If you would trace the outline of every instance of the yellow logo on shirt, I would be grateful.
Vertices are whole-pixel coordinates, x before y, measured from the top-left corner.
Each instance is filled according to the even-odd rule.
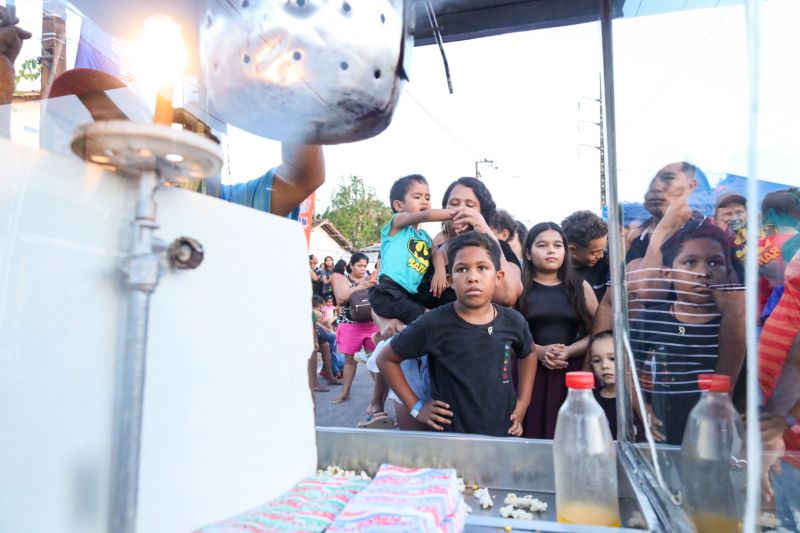
[[[429,266],[430,260],[430,246],[423,240],[409,239],[408,244],[408,249],[412,256],[408,260],[407,266],[420,274],[425,274]]]

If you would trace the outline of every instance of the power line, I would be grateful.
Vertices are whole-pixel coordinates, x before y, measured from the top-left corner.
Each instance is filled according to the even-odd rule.
[[[715,24],[676,68],[658,84],[657,88],[645,102],[634,112],[621,123],[623,125],[631,120],[641,113],[644,109],[648,107],[654,98],[660,94],[668,85],[676,79],[676,74],[682,70],[686,65],[696,54],[702,45],[709,39],[729,13],[731,9],[726,9],[725,11]]]
[[[410,91],[406,87],[405,92],[420,108],[430,119],[454,140],[466,150],[479,158],[481,157],[479,153],[460,139],[445,126],[430,112],[418,101]]]

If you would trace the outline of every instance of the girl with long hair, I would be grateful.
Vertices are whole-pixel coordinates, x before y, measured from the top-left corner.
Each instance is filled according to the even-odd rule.
[[[553,439],[558,411],[566,398],[567,392],[565,377],[567,372],[582,369],[597,302],[592,287],[573,273],[567,251],[568,242],[560,226],[552,222],[543,222],[532,227],[525,238],[523,250],[522,295],[518,302],[518,308],[528,322],[534,341],[538,364],[530,405],[524,423],[524,437]]]

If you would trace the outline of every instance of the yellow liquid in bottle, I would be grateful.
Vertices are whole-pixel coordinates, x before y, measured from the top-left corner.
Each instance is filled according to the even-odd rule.
[[[735,533],[741,531],[740,525],[738,519],[730,515],[715,513],[693,513],[692,518],[699,533]]]
[[[557,521],[561,523],[595,525],[617,527],[621,527],[621,522],[617,512],[604,506],[592,503],[584,502],[571,502],[557,507]]]

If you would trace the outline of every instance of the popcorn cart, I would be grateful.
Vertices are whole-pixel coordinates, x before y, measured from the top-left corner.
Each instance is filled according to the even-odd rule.
[[[517,0],[224,0],[120,3],[91,0],[5,0],[0,16],[0,162],[0,412],[2,469],[0,531],[121,532],[200,531],[285,494],[300,480],[333,466],[374,476],[384,464],[413,468],[453,469],[463,481],[467,531],[703,531],[683,497],[681,443],[660,441],[645,370],[658,362],[637,354],[636,327],[643,295],[633,296],[626,244],[645,239],[649,222],[629,201],[641,160],[650,167],[668,154],[654,141],[648,152],[635,142],[659,128],[694,145],[678,157],[712,160],[703,176],[711,218],[719,187],[729,187],[747,200],[748,223],[737,236],[753,250],[775,247],[786,260],[765,274],[763,257],[742,253],[739,286],[729,286],[720,331],[738,330],[737,342],[719,339],[719,350],[739,353],[734,403],[749,423],[722,479],[708,479],[708,492],[731,490],[739,532],[791,526],[798,485],[795,358],[800,359],[791,326],[770,330],[792,293],[794,255],[784,246],[800,228],[758,212],[769,179],[782,191],[800,183],[797,152],[783,147],[796,139],[797,109],[772,105],[798,87],[796,79],[767,59],[795,48],[773,43],[775,34],[793,44],[798,36],[780,24],[798,13],[790,0],[663,3],[650,0]],[[266,172],[281,156],[231,151],[233,130],[286,143],[340,146],[386,134],[406,85],[414,83],[414,47],[436,47],[450,93],[460,89],[445,56],[450,45],[519,32],[545,32],[582,23],[597,28],[595,55],[602,71],[596,146],[602,209],[608,221],[612,311],[618,380],[617,470],[621,527],[557,523],[552,441],[474,435],[316,427],[305,365],[313,344],[308,332],[307,243],[297,222],[230,198],[228,186],[253,159]],[[779,348],[765,373],[759,340],[764,327]],[[697,99],[684,115],[659,103],[671,97]],[[531,513],[515,518],[499,508],[524,499]],[[666,34],[690,43],[675,47],[642,36]],[[634,71],[635,52],[653,59],[650,71]],[[636,92],[639,83],[664,76],[664,90],[647,85],[647,95]],[[510,49],[524,70],[527,56],[552,51]],[[705,90],[727,76],[731,95]],[[720,148],[707,140],[724,133],[736,141]],[[280,258],[282,276],[265,276],[264,269]],[[634,416],[645,418],[645,435],[634,434]],[[771,317],[764,315],[765,303],[778,287]],[[736,99],[736,107],[720,109],[723,96]],[[542,73],[542,83],[565,72]],[[703,74],[687,75],[698,61]]]

